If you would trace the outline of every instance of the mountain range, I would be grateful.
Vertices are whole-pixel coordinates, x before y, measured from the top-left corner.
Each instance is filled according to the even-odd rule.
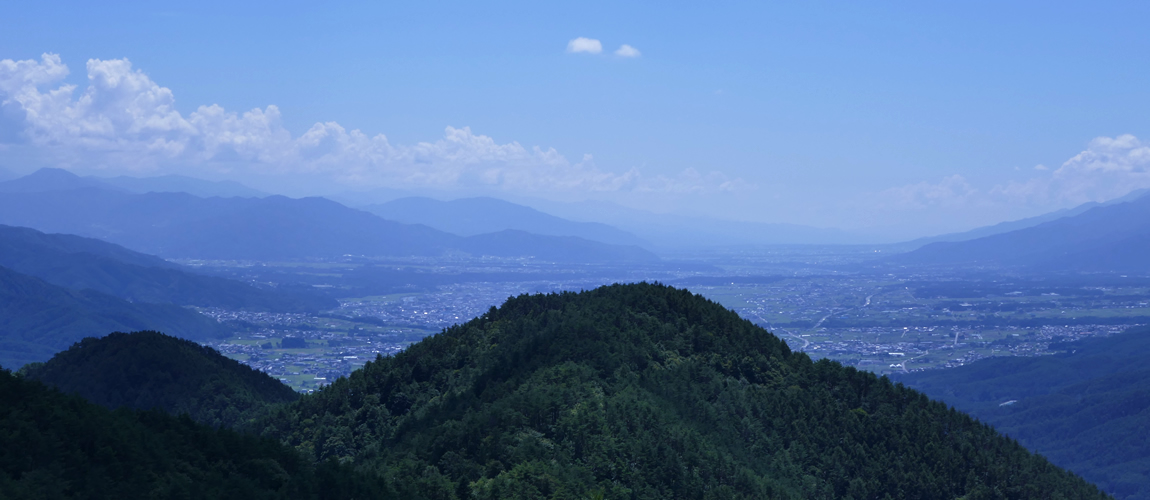
[[[209,317],[179,306],[168,304],[133,303],[107,294],[91,290],[73,290],[50,284],[42,280],[0,267],[0,366],[11,369],[18,368],[27,363],[45,360],[83,338],[118,331],[161,330],[181,337],[202,341],[229,334],[228,329]]]
[[[15,179],[0,178],[0,193],[28,193],[54,191],[84,188],[93,188],[134,193],[161,192],[182,192],[201,197],[263,197],[269,194],[248,187],[233,181],[210,181],[179,175],[169,175],[140,178],[136,177],[122,176],[106,178],[90,176],[81,177],[62,169],[52,168],[43,168],[29,175]]]
[[[532,199],[524,203],[545,212],[574,221],[593,221],[606,224],[633,234],[658,248],[675,251],[684,250],[695,250],[720,247],[786,245],[822,245],[874,243],[878,239],[862,234],[857,234],[839,229],[823,228],[787,223],[765,223],[719,219],[710,217],[663,214],[633,209],[609,202],[589,201],[566,203]]]
[[[1057,218],[1033,226],[965,241],[932,243],[910,252],[889,258],[886,262],[898,265],[1009,267],[1034,271],[1121,272],[1143,273],[1150,270],[1150,261],[1144,257],[1150,246],[1150,196],[1141,196],[1130,201],[1092,207],[1076,215]]]
[[[346,255],[381,256],[425,256],[464,255],[538,259],[544,261],[584,263],[658,262],[656,255],[637,247],[573,240],[569,238],[505,231],[465,238],[417,224],[401,224],[321,198],[294,199],[281,196],[258,198],[203,198],[184,193],[133,193],[91,185],[89,180],[61,170],[43,169],[29,176],[0,184],[0,223],[103,239],[138,251],[168,258],[266,261],[340,257]]]
[[[517,230],[540,235],[561,236],[571,236],[609,244],[642,246],[648,243],[632,234],[601,223],[587,222],[574,222],[547,214],[529,207],[493,198],[481,197],[443,201],[422,197],[407,197],[380,204],[367,205],[359,208],[389,220],[412,224],[421,224],[461,236],[471,236],[508,230]]]
[[[237,281],[197,274],[179,265],[154,256],[140,253],[100,240],[64,234],[46,234],[32,229],[0,225],[0,266],[45,280],[49,283],[76,290],[88,289],[112,295],[133,302],[157,303],[279,312],[314,312],[339,306],[337,301],[314,294],[307,295],[260,289]]]
[[[963,232],[940,235],[912,240],[898,245],[918,248],[931,243],[940,242],[955,242],[966,241],[1028,228],[1067,217],[1076,216],[1094,208],[1124,203],[1136,200],[1149,193],[1150,189],[1139,189],[1118,198],[1101,203],[1097,202],[1087,202],[1072,208],[1062,209],[1032,217],[1012,221],[1008,221]]]

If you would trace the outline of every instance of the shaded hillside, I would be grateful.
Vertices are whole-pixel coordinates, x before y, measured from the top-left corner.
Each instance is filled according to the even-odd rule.
[[[959,368],[921,372],[900,376],[899,380],[991,424],[1029,448],[1042,454],[1058,465],[1076,472],[1121,499],[1150,498],[1150,480],[1145,473],[1150,467],[1150,388],[1150,372],[1145,359],[1150,350],[1150,329],[1143,327],[1110,338],[1086,340],[1062,345],[1063,354],[1030,358],[989,358]]]
[[[177,336],[192,339],[204,339],[227,335],[227,330],[214,320],[190,310],[174,305],[134,303],[92,290],[70,290],[0,267],[0,366],[11,369],[36,361],[45,361],[83,338],[117,331],[162,330]]]
[[[86,338],[45,362],[25,366],[21,374],[55,387],[66,393],[74,393],[90,401],[112,409],[123,407],[145,410],[158,409],[173,415],[188,414],[193,420],[213,426],[236,427],[265,412],[269,406],[294,401],[299,394],[279,381],[197,343],[150,331],[130,333],[113,333],[101,338]]]
[[[1150,261],[1144,257],[1150,246],[1150,197],[1144,196],[1129,202],[1096,207],[1075,216],[1062,218],[1032,227],[962,242],[929,244],[917,250],[890,259],[890,263],[908,265],[974,265],[1011,266],[1041,271],[1062,270],[1101,272],[1150,272]]]
[[[352,472],[349,468],[330,463],[314,466],[292,450],[273,441],[203,426],[185,418],[177,418],[156,412],[111,411],[72,395],[66,395],[37,382],[25,380],[0,369],[0,499],[110,499],[157,498],[315,499],[392,498],[382,481]]]
[[[131,193],[90,186],[72,189],[11,192],[0,198],[0,224],[30,227],[42,231],[74,234],[102,239],[142,252],[168,258],[269,261],[341,257],[345,255],[384,256],[437,256],[469,253],[468,248],[480,249],[495,257],[517,257],[522,255],[519,238],[491,236],[478,243],[468,243],[467,239],[422,225],[402,224],[322,198],[293,199],[281,196],[261,198],[201,198],[184,193]],[[605,258],[598,253],[586,256],[585,262],[628,261],[635,252],[627,247],[620,247]],[[571,241],[561,237],[537,236],[534,243],[550,247],[550,252],[563,253]]]
[[[337,307],[338,301],[317,295],[292,294],[258,289],[247,284],[222,278],[199,275],[157,257],[132,251],[117,245],[95,239],[63,234],[47,234],[31,229],[0,225],[0,264],[21,273],[38,277],[50,283],[74,289],[91,289],[135,302],[162,303],[280,312],[315,311]]]
[[[508,230],[523,231],[540,235],[561,236],[573,236],[602,243],[643,246],[646,242],[634,235],[605,224],[588,222],[576,222],[547,214],[529,207],[493,198],[481,197],[442,201],[421,197],[408,197],[383,203],[368,205],[361,208],[389,220],[413,224],[421,224],[461,236],[471,236]]]
[[[703,297],[657,284],[611,285],[587,292],[515,297],[479,318],[425,339],[392,358],[382,358],[281,410],[265,424],[264,430],[321,459],[340,458],[394,477],[410,478],[399,493],[410,498],[582,498],[600,492],[606,498],[973,498],[1105,498],[1097,489],[963,414],[872,374],[791,352],[780,339]]]

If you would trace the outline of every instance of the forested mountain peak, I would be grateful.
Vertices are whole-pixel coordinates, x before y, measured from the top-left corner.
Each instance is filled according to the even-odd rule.
[[[112,409],[123,407],[145,410],[158,409],[174,415],[187,414],[197,421],[215,426],[235,427],[259,415],[271,405],[294,401],[299,396],[292,389],[265,374],[224,356],[212,348],[152,331],[130,333],[113,333],[101,338],[86,338],[46,362],[26,366],[22,371],[26,376]]]
[[[790,351],[781,340],[719,305],[686,291],[657,284],[603,286],[592,291],[516,297],[470,322],[447,329],[390,358],[382,358],[281,410],[262,424],[265,433],[285,440],[318,459],[337,458],[405,480],[397,488],[409,498],[582,498],[600,492],[606,498],[997,498],[1104,498],[1098,490],[969,417],[884,378]]]

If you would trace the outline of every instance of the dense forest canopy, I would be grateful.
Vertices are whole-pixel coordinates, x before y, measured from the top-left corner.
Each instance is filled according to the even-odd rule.
[[[1146,366],[1145,353],[1150,352],[1150,327],[1137,327],[1117,336],[1069,342],[1056,347],[1064,352],[1052,356],[988,358],[956,369],[927,371],[901,376],[899,380],[986,422],[1057,464],[1076,472],[1118,498],[1140,499],[1150,497],[1145,473],[1150,467],[1150,434],[1145,431],[1150,422],[1150,368]]]
[[[590,494],[620,498],[1105,498],[1094,486],[1031,453],[984,424],[887,379],[791,351],[779,339],[715,303],[688,292],[656,284],[614,285],[580,293],[520,296],[470,322],[447,329],[392,358],[380,358],[317,393],[281,409],[261,424],[263,433],[288,442],[316,460],[337,459],[355,464],[361,471],[384,474],[406,498],[585,498]]]
[[[159,412],[113,411],[0,369],[0,499],[105,499],[114,500],[143,498],[198,499],[318,499],[395,498],[380,479],[356,473],[334,462],[313,464],[293,450],[271,440],[210,427]]]
[[[86,338],[46,362],[28,365],[20,372],[27,377],[56,387],[66,393],[75,393],[90,401],[112,409],[123,407],[145,410],[158,409],[173,415],[188,414],[193,420],[215,426],[235,427],[254,419],[271,405],[287,403],[299,398],[297,393],[279,381],[197,343],[150,331],[131,333],[113,333],[102,338]]]

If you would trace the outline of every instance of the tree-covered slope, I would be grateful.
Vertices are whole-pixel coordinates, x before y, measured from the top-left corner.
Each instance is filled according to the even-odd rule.
[[[83,338],[118,331],[161,330],[184,338],[205,339],[226,335],[228,331],[216,321],[188,309],[168,304],[131,303],[113,296],[90,290],[77,291],[49,284],[37,278],[24,275],[0,266],[0,367],[15,369],[29,362],[44,361]]]
[[[263,433],[281,438],[320,459],[347,458],[362,468],[404,478],[401,494],[411,498],[582,498],[599,492],[610,498],[1105,498],[1096,488],[961,413],[884,378],[790,351],[779,339],[719,305],[691,293],[656,284],[613,285],[581,293],[520,296],[474,320],[430,337],[392,358],[381,358],[318,392],[284,408],[264,423]]]
[[[1150,498],[1150,480],[1145,473],[1150,467],[1150,370],[1145,359],[1150,350],[1150,328],[1142,327],[1110,338],[1086,340],[1063,345],[1064,354],[1031,358],[990,358],[955,369],[920,372],[899,377],[907,384],[993,425],[1025,446],[1042,454],[1058,465],[1076,472],[1118,498],[1141,499]]]
[[[35,276],[53,284],[74,289],[91,289],[136,302],[162,303],[281,312],[315,311],[337,307],[338,301],[317,295],[299,295],[258,289],[245,283],[217,277],[199,275],[157,257],[132,251],[120,246],[91,238],[65,234],[47,234],[33,229],[0,225],[0,265],[24,274]]]
[[[0,499],[125,499],[148,498],[183,499],[315,499],[392,498],[382,481],[358,474],[334,463],[314,465],[293,450],[271,440],[213,428],[157,412],[112,411],[71,395],[66,395],[35,381],[24,380],[0,369]]]
[[[174,415],[187,413],[193,420],[214,426],[237,427],[264,413],[269,406],[291,402],[299,398],[297,393],[277,380],[197,343],[150,331],[130,333],[113,333],[101,338],[86,338],[44,363],[25,366],[20,372],[27,377],[56,387],[66,393],[74,393],[90,401],[112,409],[123,407],[145,410],[158,409]]]

